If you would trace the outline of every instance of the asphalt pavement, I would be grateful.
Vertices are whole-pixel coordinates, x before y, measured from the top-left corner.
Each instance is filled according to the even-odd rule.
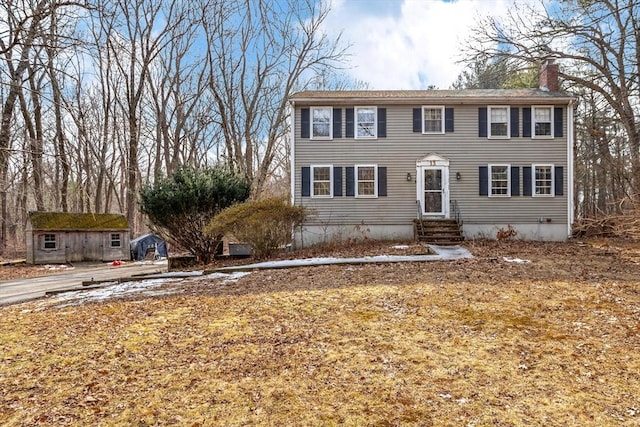
[[[44,276],[14,280],[0,281],[0,306],[44,297],[46,292],[59,290],[81,286],[83,282],[96,281],[104,281],[124,279],[134,277],[167,272],[167,260],[160,261],[130,262],[117,266],[105,263],[97,264],[81,264],[74,266],[74,268]]]

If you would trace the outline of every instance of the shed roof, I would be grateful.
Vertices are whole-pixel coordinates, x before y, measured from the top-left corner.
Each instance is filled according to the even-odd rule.
[[[29,219],[34,230],[48,230],[52,231],[61,230],[119,230],[128,229],[129,225],[126,217],[120,214],[77,213],[39,212],[29,212]]]

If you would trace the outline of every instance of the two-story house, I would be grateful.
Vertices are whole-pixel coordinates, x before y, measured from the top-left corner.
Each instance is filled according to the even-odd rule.
[[[302,227],[296,231],[296,242],[306,245],[318,242],[364,236],[377,239],[410,239],[415,236],[416,219],[457,219],[466,238],[495,238],[500,230],[513,229],[521,239],[562,241],[570,235],[573,218],[573,98],[558,91],[557,64],[545,64],[540,75],[541,89],[390,91],[303,91],[292,96],[291,192],[293,204],[308,207],[312,214]]]

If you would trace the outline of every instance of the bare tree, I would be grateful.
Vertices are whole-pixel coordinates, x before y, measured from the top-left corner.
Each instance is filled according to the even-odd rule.
[[[328,68],[334,67],[345,57],[345,50],[340,47],[339,40],[330,40],[320,29],[329,12],[327,3],[312,1],[245,0],[236,2],[211,1],[202,3],[202,22],[208,47],[209,89],[215,102],[215,119],[221,128],[225,144],[224,156],[236,171],[244,175],[252,184],[253,197],[260,194],[274,170],[276,158],[288,132],[288,99],[294,90],[304,87],[306,74],[310,77]]]
[[[610,152],[618,156],[628,156],[629,160],[624,171],[625,177],[617,180],[617,194],[638,198],[640,194],[640,105],[638,101],[640,90],[640,3],[636,0],[610,0],[592,1],[566,0],[552,4],[540,3],[515,7],[510,11],[506,19],[483,18],[477,27],[475,34],[467,43],[466,58],[472,62],[479,57],[509,58],[534,64],[538,64],[547,59],[557,59],[562,65],[559,77],[564,80],[565,89],[572,90],[579,94],[587,92],[603,100],[607,106],[607,114],[616,119],[620,127],[615,134],[616,139],[624,133],[624,150],[605,151],[603,146],[616,147],[616,141],[604,139],[602,148],[592,153],[605,163]],[[611,188],[600,188],[602,181],[588,191],[607,191]],[[608,138],[615,136],[607,131],[604,135]]]
[[[159,55],[155,65],[147,76],[150,99],[154,115],[152,120],[156,126],[153,132],[156,138],[155,146],[150,148],[149,157],[155,160],[148,165],[154,170],[146,177],[156,180],[163,176],[172,175],[180,165],[199,166],[198,146],[202,144],[201,137],[205,134],[206,128],[212,125],[209,115],[211,101],[206,92],[206,72],[204,57],[198,38],[200,32],[196,13],[191,8],[187,7],[173,13],[184,16],[172,30],[172,34],[166,47]]]
[[[174,0],[168,2],[160,0],[105,0],[101,8],[101,18],[104,32],[108,35],[107,47],[112,51],[111,61],[124,81],[124,97],[115,99],[126,117],[127,147],[125,156],[126,162],[126,215],[132,229],[136,231],[137,196],[139,181],[138,155],[140,144],[140,117],[143,98],[145,94],[147,78],[153,62],[169,42],[171,38],[176,36],[171,30],[178,25],[174,13],[181,2]]]
[[[8,201],[7,194],[10,185],[8,181],[10,152],[12,141],[12,128],[17,104],[23,88],[24,73],[33,65],[33,49],[46,43],[41,38],[43,28],[50,24],[51,18],[57,14],[60,9],[69,6],[80,6],[76,2],[49,0],[40,0],[32,2],[16,2],[12,0],[1,2],[0,9],[0,53],[3,57],[4,63],[2,70],[4,74],[3,82],[8,87],[3,100],[0,115],[0,255],[5,248],[7,240]]]

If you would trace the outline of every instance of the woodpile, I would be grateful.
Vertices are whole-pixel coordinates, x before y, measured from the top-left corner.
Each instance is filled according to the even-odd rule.
[[[602,237],[627,238],[640,240],[640,208],[634,208],[626,211],[620,214],[612,214],[595,218],[584,218],[574,224],[573,229],[573,233],[574,237]]]

